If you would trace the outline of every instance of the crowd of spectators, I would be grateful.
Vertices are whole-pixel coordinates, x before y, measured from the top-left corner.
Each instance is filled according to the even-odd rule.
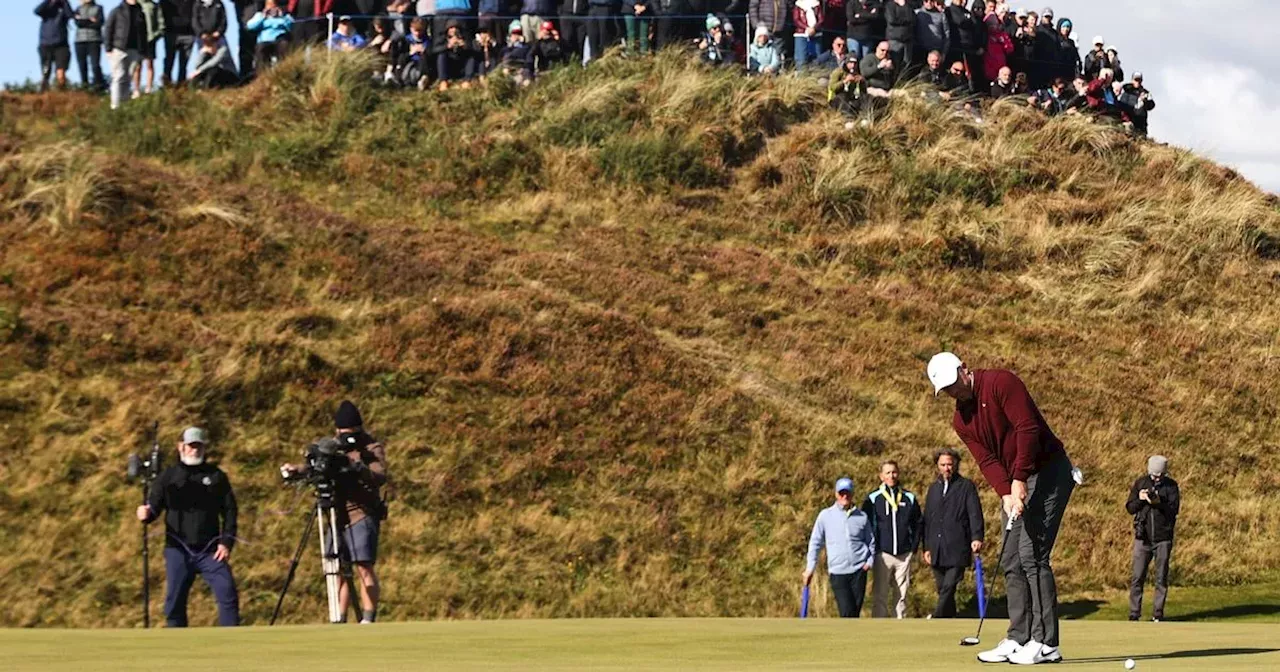
[[[377,79],[390,86],[429,88],[469,87],[496,75],[526,86],[548,69],[566,63],[588,63],[619,44],[630,57],[677,45],[696,50],[698,61],[713,67],[738,67],[753,75],[775,75],[790,70],[825,77],[831,106],[865,120],[889,96],[920,90],[979,120],[986,99],[1016,98],[1050,115],[1087,112],[1115,119],[1144,135],[1154,101],[1139,71],[1126,83],[1118,49],[1098,36],[1081,53],[1070,18],[1056,18],[1052,8],[1029,12],[995,0],[229,0],[176,0],[122,0],[109,13],[94,0],[40,0],[34,12],[40,17],[41,88],[67,85],[71,29],[83,86],[110,90],[113,107],[154,90],[157,43],[165,42],[160,84],[220,88],[245,82],[295,49],[374,52],[378,62]],[[240,24],[239,54],[233,56],[225,35],[232,19]],[[105,49],[110,79],[102,75],[101,56]]]

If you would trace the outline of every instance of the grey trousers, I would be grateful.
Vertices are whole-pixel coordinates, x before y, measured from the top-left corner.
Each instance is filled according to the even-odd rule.
[[[1007,637],[1023,645],[1031,640],[1056,648],[1059,644],[1056,582],[1050,563],[1050,558],[1064,513],[1075,485],[1071,472],[1072,466],[1064,452],[1027,480],[1028,495],[1023,514],[1012,526],[1001,559],[1005,577],[1010,621]]]
[[[1140,617],[1144,587],[1150,563],[1154,556],[1155,572],[1155,593],[1153,611],[1153,619],[1163,619],[1167,594],[1167,580],[1173,541],[1151,543],[1135,539],[1133,554],[1132,576],[1130,587],[1130,603],[1129,612],[1131,618]]]

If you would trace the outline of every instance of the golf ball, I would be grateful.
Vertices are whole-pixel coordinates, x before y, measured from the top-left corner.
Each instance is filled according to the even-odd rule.
[[[1136,666],[1136,662],[1132,659],[1127,659],[1124,664],[1124,667],[1128,670],[1133,670]]]

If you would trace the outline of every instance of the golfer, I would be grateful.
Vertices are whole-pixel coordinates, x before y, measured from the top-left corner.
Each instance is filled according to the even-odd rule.
[[[957,355],[945,351],[932,357],[926,372],[937,393],[945,392],[957,401],[952,426],[970,451],[987,481],[1002,498],[1003,515],[1014,520],[1000,559],[1005,575],[1010,625],[1006,637],[993,649],[977,655],[981,662],[1027,664],[1060,661],[1056,585],[1050,558],[1062,518],[1074,487],[1073,470],[1061,441],[1053,434],[1021,379],[1007,370],[969,370]]]
[[[803,585],[810,585],[817,563],[819,551],[825,546],[830,583],[841,618],[857,618],[862,610],[867,580],[867,571],[871,569],[876,552],[875,540],[871,521],[853,502],[853,484],[850,478],[839,478],[835,484],[836,500],[832,506],[821,511],[816,519],[808,546],[807,567],[803,574]]]

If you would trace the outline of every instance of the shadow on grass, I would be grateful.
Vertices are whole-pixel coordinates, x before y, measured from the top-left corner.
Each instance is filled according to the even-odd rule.
[[[1220,649],[1203,649],[1179,651],[1164,654],[1122,655],[1107,657],[1101,657],[1079,658],[1064,660],[1062,664],[1075,664],[1121,662],[1131,658],[1136,661],[1190,658],[1203,658],[1238,655],[1273,653],[1280,650],[1275,648],[1222,648]]]
[[[1099,611],[1107,602],[1100,600],[1083,599],[1067,602],[1060,602],[1058,609],[1059,618],[1063,620],[1076,620],[1085,618]],[[1003,596],[991,598],[987,608],[987,616],[988,620],[1008,619],[1007,599]],[[971,598],[958,606],[957,617],[962,618],[979,618],[978,607],[976,598]]]
[[[1263,616],[1271,616],[1280,615],[1280,604],[1245,604],[1198,611],[1186,614],[1181,614],[1168,619],[1174,621],[1195,621],[1209,619],[1224,619]]]

